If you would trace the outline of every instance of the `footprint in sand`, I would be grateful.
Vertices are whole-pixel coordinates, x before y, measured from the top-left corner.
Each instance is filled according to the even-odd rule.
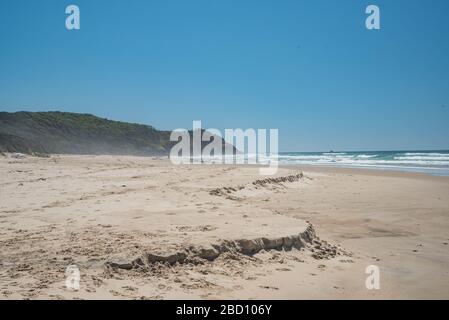
[[[339,260],[339,262],[346,263],[354,263],[354,261],[349,259],[347,260]]]
[[[260,288],[270,290],[279,290],[279,288],[271,286],[259,286]]]
[[[287,268],[278,268],[275,270],[279,271],[288,272],[286,271],[291,271],[291,269]]]

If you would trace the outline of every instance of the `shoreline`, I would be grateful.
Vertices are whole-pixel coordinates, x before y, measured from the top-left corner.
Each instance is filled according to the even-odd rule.
[[[283,164],[278,167],[283,168],[292,168],[306,171],[308,170],[312,171],[333,172],[349,173],[371,175],[378,175],[389,176],[389,175],[401,177],[428,178],[435,178],[438,180],[449,180],[449,176],[443,175],[435,175],[430,173],[424,172],[407,171],[398,169],[388,169],[377,167],[370,167],[372,168],[364,167],[358,167],[323,165],[314,165],[310,164],[300,165],[295,164],[289,165],[283,165]]]
[[[440,173],[440,174],[429,172],[432,171],[440,171],[443,169],[435,168],[414,168],[406,167],[402,168],[398,167],[365,166],[336,165],[331,165],[325,164],[321,165],[313,164],[281,164],[280,166],[285,167],[290,167],[288,166],[297,167],[305,166],[303,167],[328,168],[338,169],[361,170],[379,171],[392,172],[398,172],[416,174],[421,174],[433,176],[438,177],[449,177],[449,172]]]
[[[439,177],[449,178],[449,172],[442,174],[436,174],[429,171],[448,170],[448,168],[439,168],[433,167],[429,168],[423,167],[380,166],[372,165],[350,165],[342,164],[344,165],[334,164],[299,164],[293,163],[289,164],[281,163],[277,166],[280,168],[309,168],[313,170],[318,170],[322,169],[326,171],[334,169],[337,170],[354,170],[354,172],[373,171],[389,173],[400,173],[424,175]],[[45,154],[49,157],[55,156],[56,157],[131,157],[156,160],[161,161],[170,161],[169,156],[161,155],[130,155],[88,154]],[[260,164],[215,164],[200,163],[203,164],[212,165],[253,167],[261,168],[267,166]],[[3,156],[10,159],[12,153],[2,152]],[[37,156],[26,154],[22,154],[26,157],[35,157]],[[190,164],[195,166],[200,164]],[[44,157],[38,157],[39,158],[46,158]],[[446,152],[446,150],[441,150]]]

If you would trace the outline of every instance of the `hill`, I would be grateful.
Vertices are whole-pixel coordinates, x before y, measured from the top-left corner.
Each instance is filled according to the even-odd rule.
[[[147,125],[108,120],[89,114],[82,114],[63,112],[18,112],[12,113],[0,112],[0,152],[40,153],[59,154],[85,154],[148,155],[168,155],[174,143],[170,141],[170,131],[161,131]]]

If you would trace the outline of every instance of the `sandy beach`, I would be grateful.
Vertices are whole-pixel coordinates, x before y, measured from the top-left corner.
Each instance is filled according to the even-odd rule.
[[[0,299],[317,299],[449,299],[449,178],[402,172],[305,166],[282,167],[274,177],[260,176],[256,166],[204,165],[173,166],[167,159],[123,156],[62,156],[13,158],[0,155]],[[368,290],[365,285],[366,269],[371,264],[380,268],[380,290]],[[66,268],[72,265],[80,269],[80,288],[76,291],[66,289]]]

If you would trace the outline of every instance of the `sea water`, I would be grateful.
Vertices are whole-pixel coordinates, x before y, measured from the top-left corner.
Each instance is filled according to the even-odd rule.
[[[336,166],[358,168],[386,169],[426,173],[437,175],[449,176],[449,150],[443,151],[374,151],[352,152],[285,152],[279,154],[279,165],[286,165],[293,164],[300,165],[317,165]]]

